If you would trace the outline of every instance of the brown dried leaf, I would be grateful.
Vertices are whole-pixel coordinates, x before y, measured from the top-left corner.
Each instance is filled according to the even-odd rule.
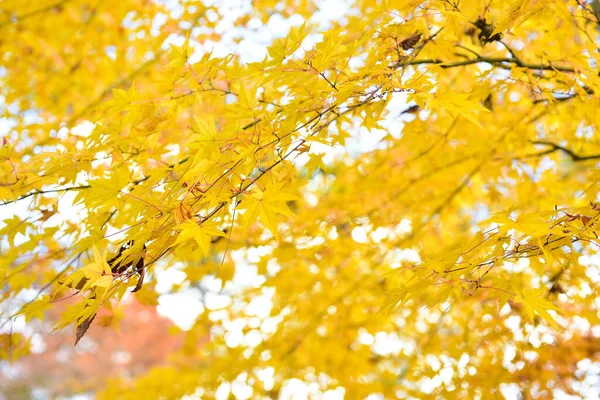
[[[81,340],[88,330],[96,316],[96,314],[94,314],[88,318],[78,325],[76,329],[76,340],[74,345],[78,345],[76,344]]]
[[[411,49],[418,43],[422,36],[422,34],[417,32],[408,38],[399,43],[401,44],[400,45],[403,50],[407,50]]]
[[[409,107],[401,112],[401,115],[408,114],[413,114],[417,113],[420,109],[420,106],[418,105],[413,105]]]

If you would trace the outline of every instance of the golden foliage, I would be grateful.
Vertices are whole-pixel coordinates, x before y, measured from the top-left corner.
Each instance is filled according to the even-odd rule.
[[[340,2],[334,12],[318,1],[255,1],[252,7],[229,9],[226,3],[208,7],[197,1],[164,1],[4,0],[0,12],[1,95],[0,198],[0,276],[3,325],[0,358],[13,359],[28,352],[28,337],[7,328],[18,314],[42,320],[45,311],[65,297],[78,296],[81,301],[69,307],[55,327],[75,326],[78,340],[91,328],[97,311],[120,301],[133,288],[141,301],[156,305],[159,270],[180,269],[187,277],[171,291],[195,291],[207,299],[206,278],[219,279],[226,306],[208,302],[188,334],[186,345],[164,366],[135,381],[111,380],[98,398],[178,398],[186,394],[262,398],[284,397],[300,379],[312,396],[329,391],[357,399],[376,393],[386,398],[472,398],[498,395],[509,386],[525,397],[551,398],[559,391],[584,397],[592,394],[579,361],[598,362],[598,217],[599,108],[598,37],[600,18],[593,4],[565,0],[372,1]],[[254,30],[266,33],[278,23],[288,31],[260,51],[251,43]],[[198,342],[209,333],[210,343]]]

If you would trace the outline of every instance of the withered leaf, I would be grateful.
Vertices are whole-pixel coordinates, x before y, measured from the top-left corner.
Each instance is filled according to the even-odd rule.
[[[416,113],[420,110],[420,106],[418,105],[412,105],[401,112],[401,115],[408,114],[412,114]]]
[[[76,327],[76,340],[74,345],[77,345],[78,343],[84,336],[88,330],[96,316],[96,314],[93,314],[93,315],[89,317]]]
[[[407,50],[411,49],[418,43],[422,36],[422,34],[417,32],[411,36],[404,40],[400,42],[400,45],[403,50]]]

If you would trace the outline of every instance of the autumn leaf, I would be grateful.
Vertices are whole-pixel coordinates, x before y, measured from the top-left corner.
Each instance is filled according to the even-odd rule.
[[[525,290],[519,291],[517,296],[514,299],[515,302],[522,304],[525,313],[529,320],[533,321],[535,315],[539,315],[541,317],[550,325],[557,329],[560,329],[560,327],[552,316],[548,312],[548,310],[559,311],[559,308],[544,298],[544,291],[540,289],[531,289],[529,290]]]
[[[255,220],[258,215],[262,222],[273,234],[275,238],[279,240],[277,224],[278,224],[277,214],[293,218],[294,214],[288,207],[286,202],[298,198],[291,194],[284,192],[278,192],[276,187],[271,187],[263,191],[255,187],[250,195],[245,198],[242,209],[246,210],[245,218],[248,224]]]
[[[79,342],[85,335],[89,329],[97,314],[93,314],[93,315],[87,318],[78,324],[76,330],[76,337],[74,345],[77,345]]]
[[[81,271],[88,280],[87,286],[94,287],[96,286],[106,288],[111,285],[114,279],[111,269],[106,260],[106,251],[102,256],[95,245],[93,248],[94,262],[88,264],[81,269]]]
[[[50,306],[51,299],[48,295],[38,298],[31,302],[24,305],[18,313],[25,316],[26,321],[36,318],[40,320],[44,320],[44,313]]]
[[[212,236],[226,236],[224,232],[218,229],[217,225],[211,221],[205,221],[200,224],[194,221],[187,221],[180,224],[177,228],[180,232],[174,245],[176,245],[193,239],[202,251],[203,256],[208,256]]]
[[[171,45],[170,51],[171,49],[170,57],[169,66],[175,68],[181,68],[187,63],[189,58],[192,54],[192,50],[190,47],[190,43],[188,38],[182,46]]]
[[[407,292],[406,286],[402,283],[401,287],[391,290],[385,293],[385,298],[380,308],[380,312],[386,309],[388,317],[398,305],[400,303],[406,298]]]

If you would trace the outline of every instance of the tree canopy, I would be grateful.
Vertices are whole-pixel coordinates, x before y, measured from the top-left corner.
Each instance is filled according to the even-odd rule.
[[[0,6],[0,187],[0,358],[11,363],[31,352],[30,324],[44,324],[50,329],[72,329],[75,344],[96,328],[99,309],[117,319],[134,310],[127,297],[152,306],[160,301],[161,273],[175,273],[182,278],[166,290],[171,294],[194,292],[204,305],[167,363],[133,379],[110,378],[94,396],[107,399],[202,398],[376,398],[547,398],[564,395],[596,397],[600,372],[599,269],[599,182],[600,3],[581,0],[352,0],[163,1],[159,0],[4,0]],[[62,306],[60,318],[44,322],[44,317]]]

